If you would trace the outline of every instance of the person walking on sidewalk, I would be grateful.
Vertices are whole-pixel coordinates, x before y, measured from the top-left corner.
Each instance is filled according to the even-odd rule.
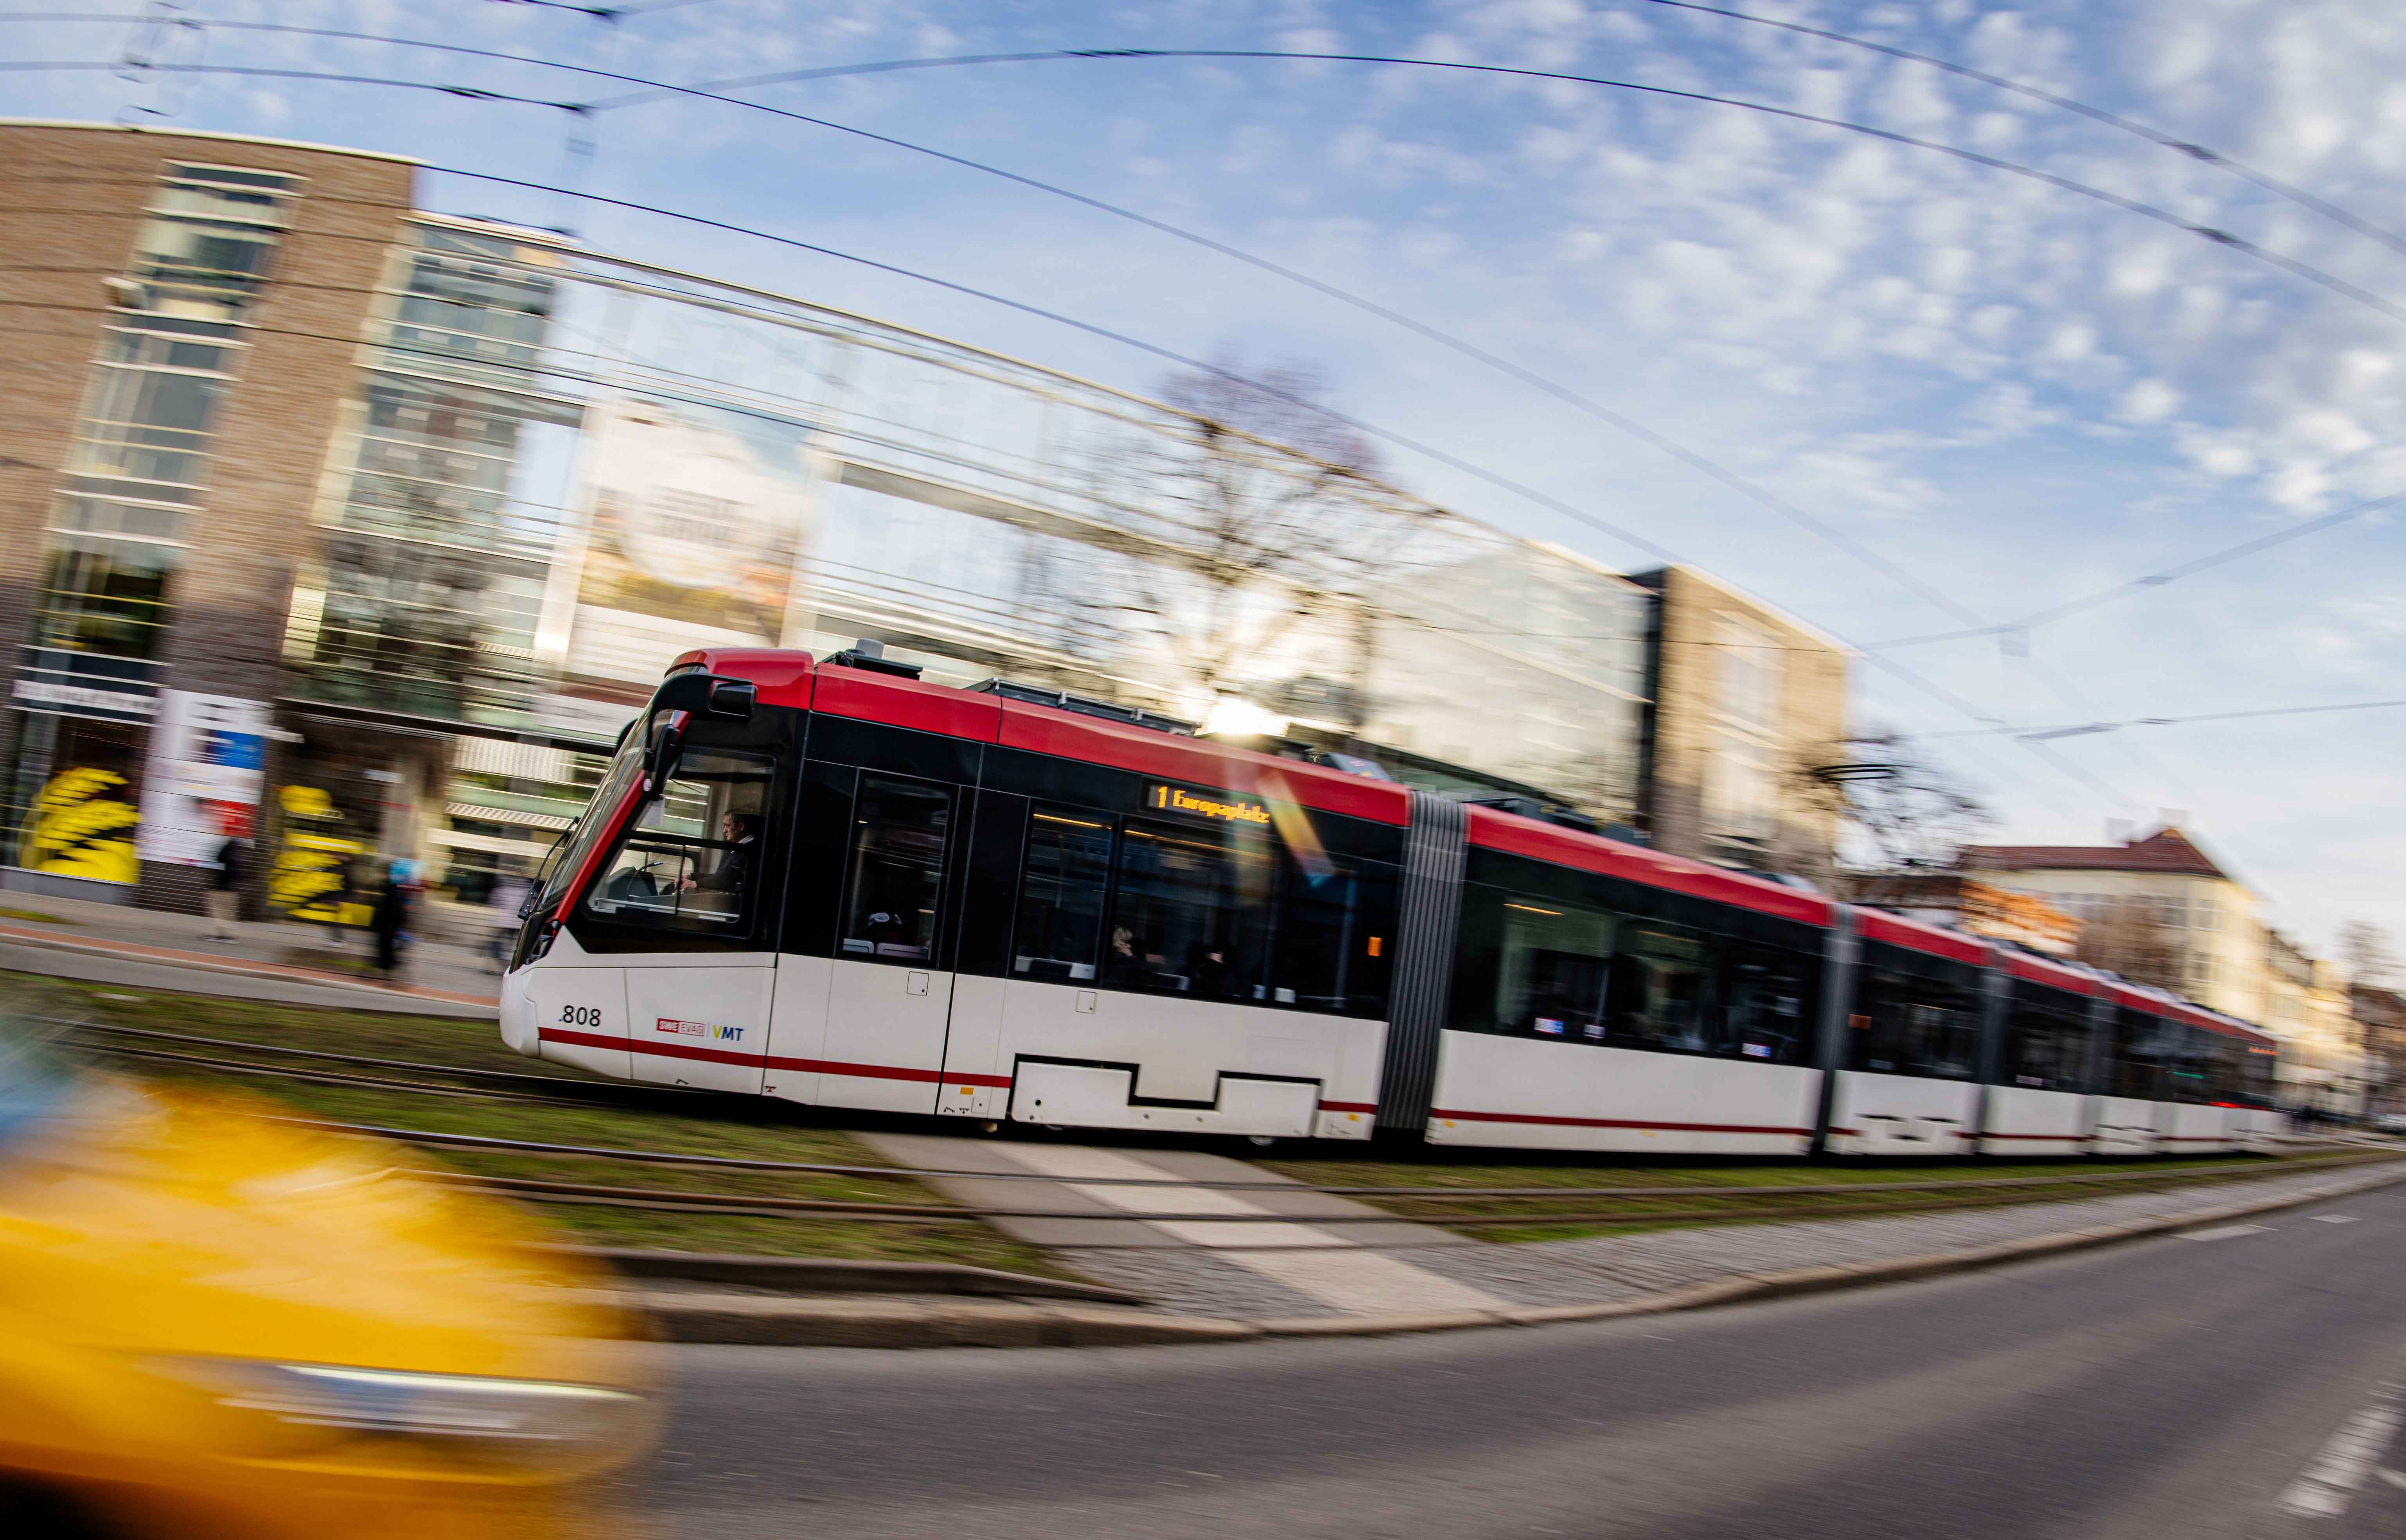
[[[506,971],[512,946],[521,924],[519,911],[529,890],[529,882],[505,869],[496,876],[488,897],[488,909],[491,931],[488,940],[488,951],[498,971]]]
[[[240,887],[247,870],[249,841],[238,832],[230,832],[214,855],[218,870],[205,896],[206,908],[213,924],[208,939],[219,941],[233,941],[238,939],[234,926],[239,915]]]
[[[353,895],[358,889],[353,858],[347,855],[338,855],[329,870],[335,886],[318,899],[326,913],[323,946],[339,951],[344,946],[345,914]]]
[[[396,976],[400,962],[403,938],[409,918],[410,890],[406,863],[396,861],[390,865],[374,908],[371,927],[375,942],[376,966],[388,980]]]

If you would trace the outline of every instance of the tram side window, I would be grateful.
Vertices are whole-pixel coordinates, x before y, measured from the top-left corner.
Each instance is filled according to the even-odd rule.
[[[1013,943],[1013,972],[1034,979],[1094,980],[1111,869],[1113,827],[1108,820],[1082,817],[1071,812],[1039,808],[1031,815]]]
[[[1384,1010],[1391,922],[1381,917],[1393,913],[1392,879],[1383,863],[1357,863],[1332,856],[1305,856],[1292,850],[1282,850],[1282,894],[1266,1001],[1317,1011],[1378,1015]]]
[[[841,947],[842,954],[911,961],[931,959],[935,951],[945,854],[953,815],[951,790],[932,784],[863,772],[856,800]]]
[[[1976,1072],[1979,1015],[1976,999],[1966,990],[1936,980],[1889,968],[1870,968],[1861,983],[1857,1012],[1850,1017],[1848,1067],[1857,1071],[1942,1079],[1971,1079]]]
[[[2107,1094],[2119,1097],[2148,1100],[2163,1097],[2165,1043],[2163,1030],[2166,1024],[2151,1015],[2127,1008],[2116,1008],[2109,1056]]]
[[[2204,1104],[2213,1101],[2212,1034],[2200,1027],[2182,1023],[2168,1023],[2166,1031],[2168,1053],[2167,1099],[2192,1104]]]
[[[660,791],[621,838],[585,904],[589,912],[616,924],[727,934],[743,929],[756,907],[771,763],[766,755],[688,746]]]
[[[1516,897],[1502,901],[1502,940],[1495,996],[1493,1031],[1592,1042],[1606,1040],[1609,1029],[1606,1010],[1617,916],[1564,900]]]
[[[2029,996],[2017,986],[2007,1021],[2003,1083],[2020,1088],[2074,1092],[2082,1089],[2086,1077],[2088,1029],[2080,1006],[2066,1007]]]
[[[2267,1109],[2273,1107],[2276,1055],[2271,1051],[2242,1042],[2236,1045],[2240,1057],[2236,1069],[2237,1090],[2233,1099],[2250,1107]]]
[[[1608,1042],[1617,1046],[1688,1053],[1726,1053],[1715,993],[1720,939],[1655,921],[1626,923],[1612,962],[1607,996]]]
[[[1731,942],[1726,961],[1724,1024],[1727,1047],[1736,1056],[1780,1064],[1803,1064],[1808,1057],[1819,973],[1815,959],[1783,949],[1749,942]]]
[[[1269,842],[1239,832],[1144,825],[1131,821],[1125,827],[1118,854],[1116,893],[1103,955],[1103,980],[1113,986],[1230,1001],[1265,999],[1270,911],[1277,871]]]

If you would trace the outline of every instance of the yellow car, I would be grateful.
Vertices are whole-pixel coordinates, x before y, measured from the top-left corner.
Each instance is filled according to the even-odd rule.
[[[532,1539],[608,1533],[579,1490],[643,1450],[654,1428],[624,1320],[583,1291],[596,1282],[528,1248],[533,1236],[504,1208],[393,1172],[381,1147],[277,1124],[222,1102],[72,1067],[23,1024],[0,1020],[0,1533],[10,1540],[434,1536]]]

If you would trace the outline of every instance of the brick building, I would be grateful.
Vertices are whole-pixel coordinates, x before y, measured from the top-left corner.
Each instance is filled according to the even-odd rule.
[[[91,896],[132,888],[148,903],[193,908],[207,873],[194,854],[260,797],[292,576],[310,557],[311,510],[377,280],[410,207],[410,166],[385,157],[206,134],[55,125],[0,126],[0,233],[13,258],[0,283],[9,333],[9,386],[0,402],[0,633],[19,640],[0,734],[8,882]],[[168,801],[173,784],[215,795]]]

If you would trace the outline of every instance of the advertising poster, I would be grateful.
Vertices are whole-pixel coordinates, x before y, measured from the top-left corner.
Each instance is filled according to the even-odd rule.
[[[780,632],[807,506],[809,431],[798,425],[696,403],[622,397],[593,408],[586,477],[591,517],[570,649],[570,673],[589,678],[656,680],[660,657],[706,642],[773,643]]]
[[[228,835],[251,832],[262,796],[270,708],[262,701],[169,689],[161,691],[151,732],[142,793],[137,848],[140,859],[187,866],[213,866],[217,851]]]

